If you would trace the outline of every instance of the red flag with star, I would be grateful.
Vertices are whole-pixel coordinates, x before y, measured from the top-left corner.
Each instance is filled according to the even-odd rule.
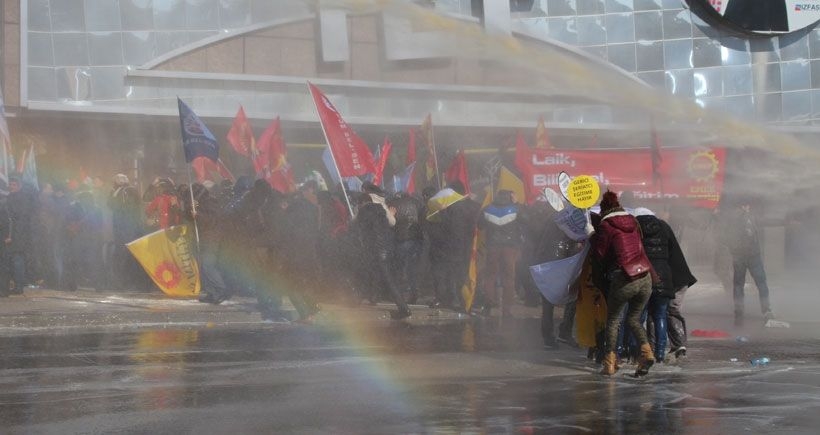
[[[238,153],[244,156],[250,156],[255,147],[255,141],[252,129],[244,111],[244,108],[240,105],[239,109],[235,117],[230,130],[227,135],[227,140]]]
[[[287,161],[287,150],[286,145],[281,135],[281,125],[279,117],[273,120],[260,137],[258,144],[258,154],[254,160],[254,167],[257,173],[257,177],[265,180],[270,184],[272,188],[284,193],[292,192],[295,185],[291,168]]]

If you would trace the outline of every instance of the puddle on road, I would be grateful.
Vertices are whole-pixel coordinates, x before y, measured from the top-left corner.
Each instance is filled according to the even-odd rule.
[[[639,433],[643,432],[708,433],[768,432],[780,427],[797,432],[820,422],[814,409],[820,409],[820,367],[816,363],[791,366],[776,360],[769,369],[753,370],[730,363],[723,356],[734,349],[717,347],[716,353],[683,367],[660,366],[645,380],[618,375],[610,380],[597,376],[581,350],[565,349],[556,352],[542,352],[537,319],[520,319],[515,322],[474,321],[433,325],[394,323],[371,328],[366,336],[352,337],[348,331],[316,327],[300,327],[274,331],[168,330],[60,336],[1,337],[0,420],[11,429],[71,433],[92,427],[112,431],[151,427],[161,432],[172,428],[209,433],[228,431],[363,433]],[[418,361],[427,373],[415,366],[412,374],[402,371],[401,361]],[[809,353],[820,343],[801,342]],[[440,375],[449,370],[457,375]]]

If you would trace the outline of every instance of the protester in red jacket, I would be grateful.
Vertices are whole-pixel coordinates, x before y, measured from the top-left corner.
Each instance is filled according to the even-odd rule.
[[[652,289],[651,264],[644,252],[639,225],[635,218],[628,213],[620,206],[617,195],[608,190],[603,196],[601,203],[601,219],[591,239],[593,254],[603,262],[609,286],[607,298],[608,315],[606,329],[606,352],[603,362],[602,374],[611,375],[616,372],[616,346],[621,313],[625,305],[629,306],[626,322],[640,343],[640,356],[636,376],[644,376],[655,362],[653,353],[648,341],[646,331],[641,324],[640,317],[651,295]]]
[[[162,180],[158,182],[159,193],[148,205],[145,211],[152,229],[165,229],[180,223],[181,219],[181,206],[177,197],[174,191],[174,186],[170,180]]]

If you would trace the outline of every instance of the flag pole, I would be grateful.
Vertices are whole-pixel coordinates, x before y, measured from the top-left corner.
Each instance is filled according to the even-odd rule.
[[[222,176],[221,171],[221,169],[224,169],[230,177],[231,181],[235,181],[235,177],[229,169],[219,157],[217,160],[217,164],[218,166],[217,171],[220,172],[220,176]]]
[[[660,153],[660,139],[655,124],[654,115],[650,114],[650,155],[652,170],[653,185],[660,184],[660,192],[663,197],[664,191],[664,185],[663,178],[660,173],[660,166],[662,161],[662,157]]]
[[[342,190],[351,218],[355,218],[353,210],[347,191],[344,178],[342,177],[337,163],[328,137],[317,106],[315,97],[310,87],[310,82],[307,82],[309,93],[314,104],[314,108],[319,119],[321,128],[330,152],[330,154],[340,182]]]
[[[194,197],[193,190],[193,180],[192,178],[190,164],[185,166],[187,166],[187,170],[189,182],[189,190],[190,194],[193,217],[194,226],[196,243],[197,243],[197,251],[199,251],[200,240],[197,221],[196,204]]]
[[[440,191],[443,187],[442,182],[442,177],[439,170],[435,137],[434,127],[433,126],[432,119],[431,117],[430,128],[430,134],[432,143],[431,145],[432,151],[433,149],[434,166],[438,183],[438,187]]]

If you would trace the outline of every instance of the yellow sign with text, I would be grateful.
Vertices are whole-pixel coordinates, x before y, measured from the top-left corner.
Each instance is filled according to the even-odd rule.
[[[568,199],[572,205],[580,209],[586,209],[595,205],[600,197],[600,187],[596,179],[590,176],[582,175],[572,179],[567,190]]]

